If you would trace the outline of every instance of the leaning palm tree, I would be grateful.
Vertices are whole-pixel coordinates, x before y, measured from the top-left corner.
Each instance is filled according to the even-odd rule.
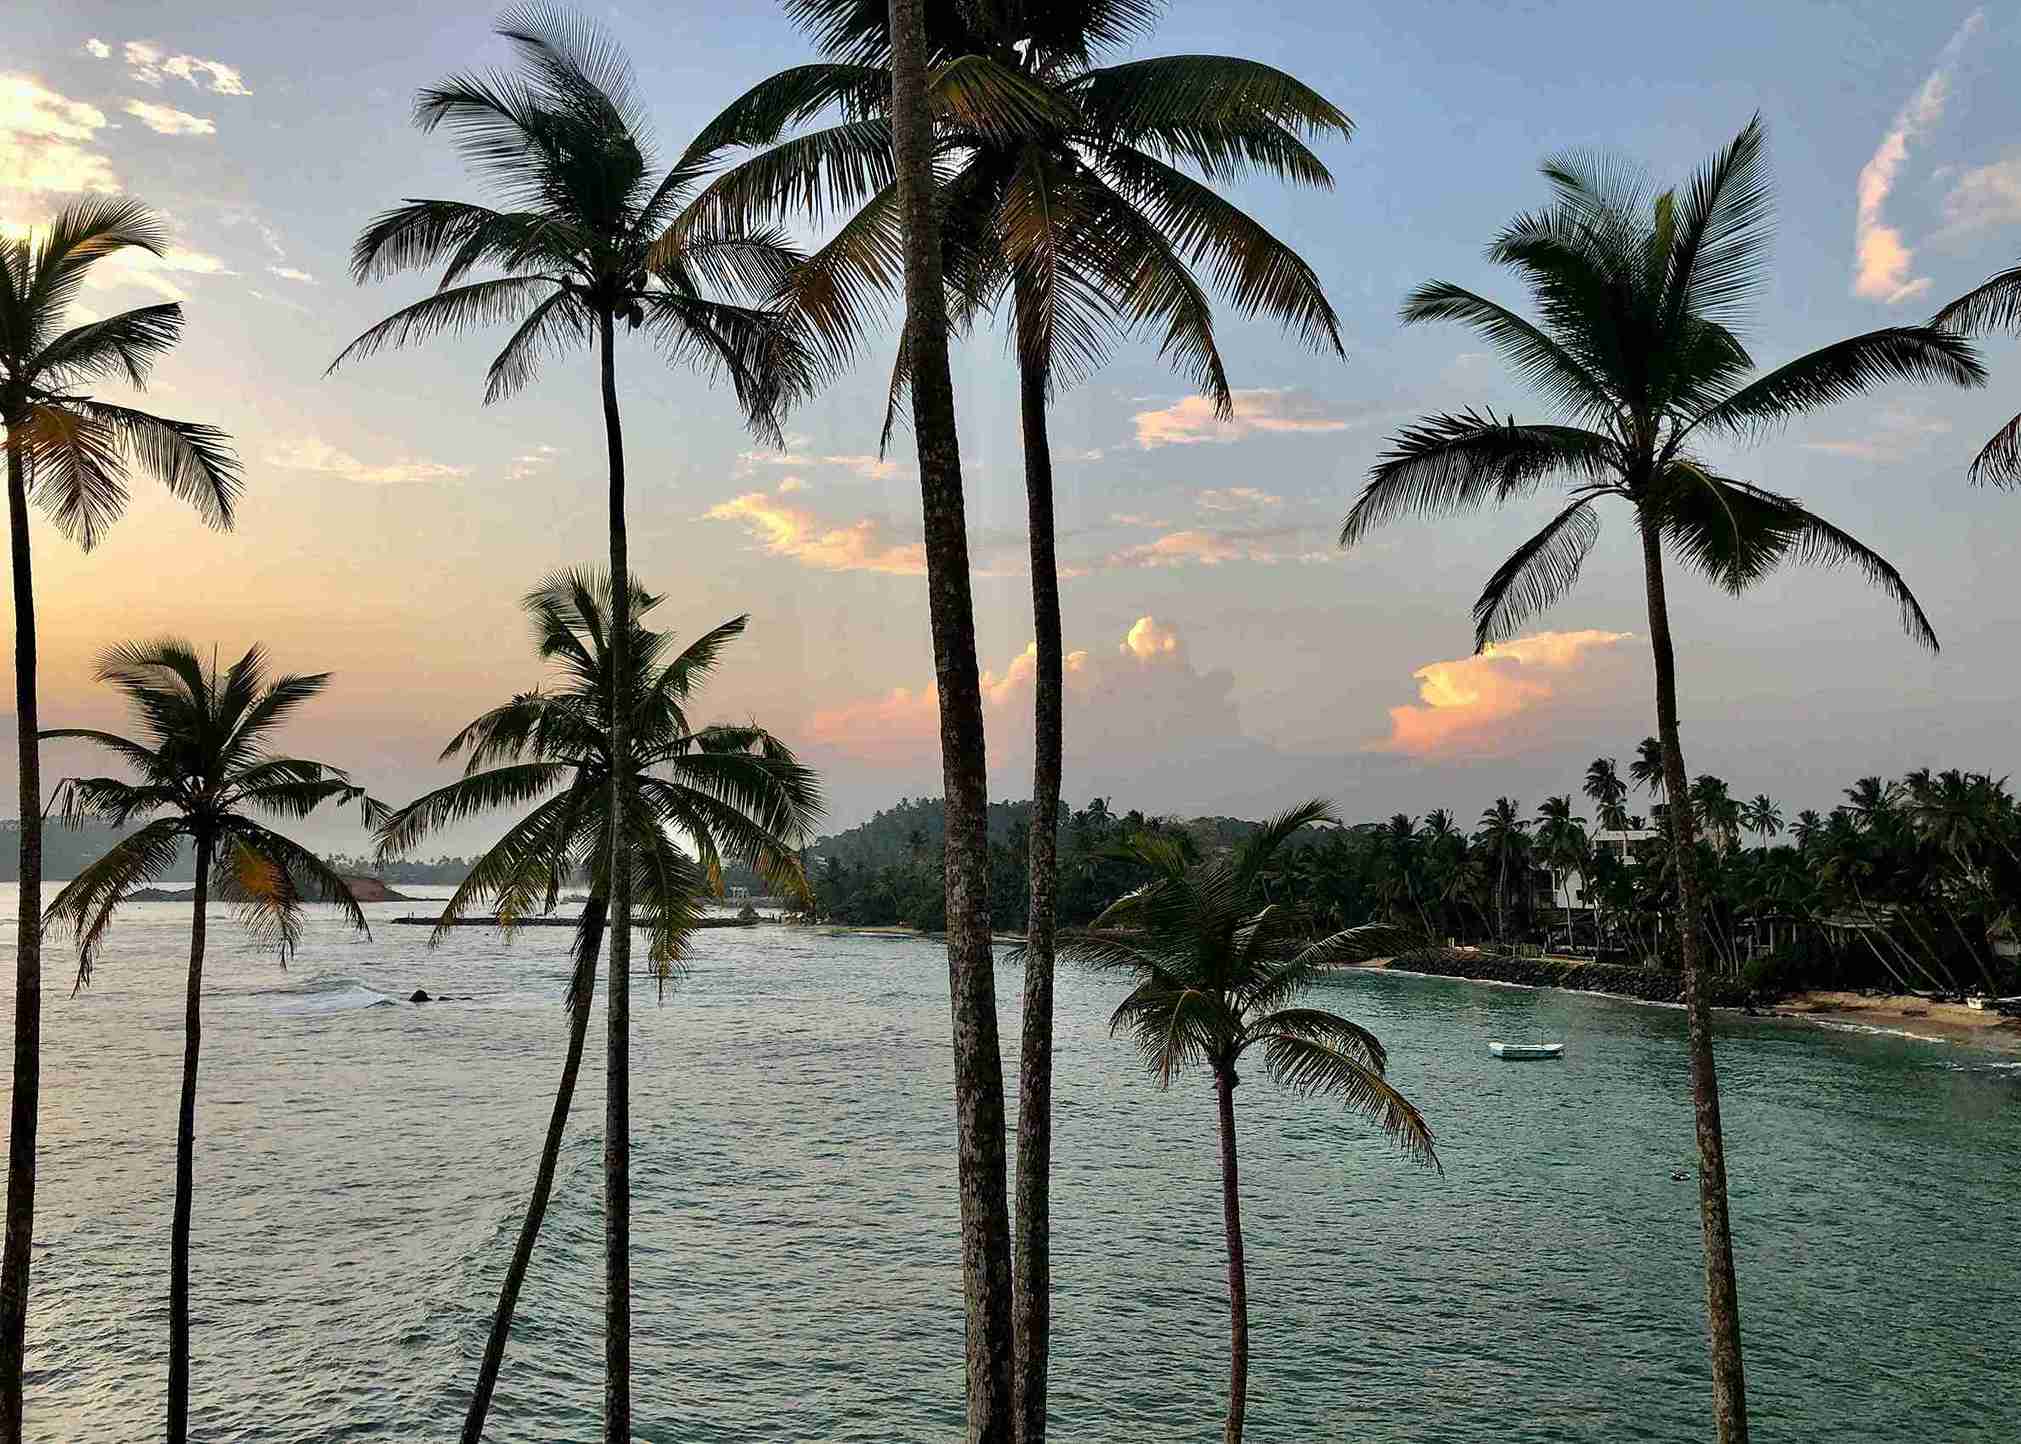
[[[1933,325],[1974,335],[2002,332],[2021,336],[2021,264],[1997,274],[1941,309],[1932,319]],[[1969,475],[1973,483],[2009,488],[2021,485],[2021,415],[2016,415],[1987,442],[1972,463]]]
[[[1064,673],[1048,410],[1054,395],[1098,370],[1119,339],[1144,335],[1229,419],[1235,406],[1208,299],[1215,292],[1239,314],[1272,318],[1312,349],[1344,355],[1337,319],[1315,272],[1298,254],[1215,188],[1256,173],[1325,189],[1333,179],[1307,141],[1351,133],[1347,115],[1284,71],[1227,56],[1193,55],[1113,60],[1152,29],[1160,7],[1129,0],[1035,0],[1015,6],[935,6],[925,35],[934,69],[926,95],[944,196],[942,254],[952,324],[964,332],[993,313],[1005,314],[1017,367],[1029,524],[1035,636],[1035,756],[1028,864],[1029,912],[1017,1156],[1017,1431],[1026,1444],[1044,1439],[1049,1298],[1049,1201],[1053,968]],[[707,143],[760,149],[713,181],[705,197],[734,225],[769,224],[790,213],[818,225],[839,214],[840,227],[791,278],[785,299],[824,333],[860,337],[897,287],[900,216],[891,147],[888,7],[870,0],[788,0],[787,10],[813,33],[823,58],[770,77],[733,102],[704,135]],[[886,419],[886,441],[914,359],[900,346]],[[802,129],[831,111],[836,124]]]
[[[159,255],[169,243],[165,226],[138,202],[94,195],[62,210],[46,229],[0,243],[0,421],[5,437],[15,633],[15,683],[20,815],[13,1070],[4,1251],[0,1253],[0,1440],[19,1440],[34,1198],[40,1075],[42,852],[42,789],[39,763],[36,629],[29,504],[40,505],[59,530],[89,551],[125,508],[128,474],[137,469],[157,479],[214,526],[228,529],[240,487],[239,468],[226,434],[210,426],[173,420],[87,394],[104,381],[144,388],[153,363],[176,344],[184,320],[178,303],[152,304],[64,329],[64,316],[97,262],[127,249]]]
[[[646,132],[647,115],[621,51],[595,26],[537,0],[510,10],[498,24],[520,61],[510,73],[458,75],[419,93],[414,120],[424,132],[447,126],[472,169],[499,190],[503,208],[441,199],[411,200],[374,218],[354,244],[351,270],[359,283],[438,264],[443,268],[435,293],[400,310],[353,341],[331,366],[387,348],[509,321],[518,323],[488,371],[485,400],[505,400],[533,378],[544,358],[585,344],[597,355],[609,477],[609,572],[629,576],[625,464],[615,367],[617,326],[642,333],[668,361],[729,380],[752,427],[776,442],[783,410],[815,384],[819,358],[798,327],[775,311],[746,303],[775,291],[799,257],[778,233],[682,224],[709,160],[692,146],[669,170],[657,174]],[[629,869],[613,867],[606,1138],[606,1422],[609,1440],[630,1440],[629,1140]],[[622,672],[629,596],[619,588],[611,660]],[[628,833],[621,814],[622,779],[613,776],[612,848]],[[620,710],[612,720],[620,744],[628,720]]]
[[[380,856],[404,854],[435,830],[502,808],[531,807],[480,859],[444,907],[432,940],[438,943],[472,906],[488,902],[504,923],[554,907],[565,883],[587,875],[588,899],[574,934],[571,980],[563,999],[570,1027],[563,1068],[522,1228],[505,1277],[461,1438],[467,1444],[481,1441],[518,1299],[547,1208],[586,1038],[597,961],[610,917],[609,826],[614,747],[613,697],[625,698],[628,795],[624,804],[634,896],[650,934],[649,955],[662,987],[679,971],[703,898],[720,893],[723,858],[749,861],[783,892],[805,893],[797,851],[822,808],[818,782],[785,745],[757,725],[695,727],[688,714],[696,693],[748,619],[733,617],[676,651],[670,636],[639,624],[661,599],[632,584],[624,687],[613,688],[609,638],[613,605],[607,573],[569,572],[553,574],[523,600],[540,657],[555,671],[554,686],[520,694],[476,719],[448,743],[442,760],[465,759],[464,776],[392,813],[380,830]]]
[[[255,645],[227,670],[205,666],[188,642],[171,640],[114,647],[100,656],[95,677],[124,694],[143,729],[138,740],[88,728],[44,731],[42,738],[87,740],[109,750],[134,776],[65,779],[56,794],[66,820],[95,819],[119,827],[150,818],[67,884],[49,906],[45,923],[73,929],[79,954],[78,987],[87,986],[109,925],[128,891],[164,877],[179,864],[186,843],[193,847],[195,871],[172,1222],[166,1440],[180,1444],[187,1438],[190,1343],[189,1272],[197,1088],[208,903],[214,895],[233,904],[253,937],[276,948],[284,965],[300,938],[306,900],[333,902],[360,932],[367,921],[346,880],[310,851],[258,820],[254,814],[302,820],[329,803],[359,802],[367,825],[383,811],[339,768],[275,752],[272,735],[286,719],[325,689],[329,674],[268,676],[264,651]]]
[[[1705,1241],[1715,1417],[1722,1444],[1746,1438],[1744,1387],[1709,1005],[1701,973],[1697,855],[1677,719],[1675,659],[1666,592],[1665,553],[1731,592],[1741,592],[1783,563],[1849,565],[1890,596],[1914,639],[1934,648],[1934,631],[1895,567],[1794,499],[1730,475],[1701,451],[1897,380],[1979,385],[1985,375],[1967,342],[1933,327],[1894,327],[1838,341],[1760,376],[1736,329],[1763,288],[1772,194],[1758,116],[1685,187],[1651,196],[1631,169],[1603,159],[1570,154],[1545,163],[1553,204],[1515,219],[1490,246],[1489,257],[1523,276],[1537,305],[1537,321],[1455,284],[1434,281],[1411,294],[1402,312],[1407,323],[1454,319],[1475,328],[1561,417],[1531,424],[1477,410],[1428,417],[1396,436],[1342,525],[1343,546],[1405,516],[1435,517],[1531,497],[1549,481],[1565,484],[1565,505],[1494,573],[1473,609],[1478,646],[1505,638],[1570,590],[1598,535],[1597,503],[1618,499],[1631,507],[1643,559],[1669,834],[1676,859]]]
[[[1249,1355],[1245,1252],[1241,1224],[1234,1104],[1240,1061],[1254,1049],[1271,1080],[1302,1095],[1334,1097],[1371,1119],[1415,1160],[1437,1167],[1431,1131],[1415,1107],[1385,1079],[1386,1049],[1372,1033],[1342,1017],[1298,1001],[1328,970],[1395,951],[1407,932],[1373,924],[1323,935],[1296,906],[1269,903],[1262,894],[1261,877],[1285,843],[1307,825],[1339,821],[1326,802],[1314,800],[1275,818],[1228,855],[1194,863],[1169,839],[1143,834],[1125,845],[1126,854],[1153,879],[1110,906],[1087,931],[1062,935],[1061,957],[1126,978],[1133,987],[1111,1017],[1111,1033],[1129,1033],[1160,1088],[1197,1067],[1211,1074],[1217,1099],[1231,1332],[1230,1380],[1224,1442],[1241,1444]]]

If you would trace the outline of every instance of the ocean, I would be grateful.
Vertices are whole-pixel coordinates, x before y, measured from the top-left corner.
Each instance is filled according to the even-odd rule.
[[[1322,1002],[1374,1029],[1391,1048],[1391,1074],[1435,1128],[1444,1174],[1413,1167],[1339,1107],[1282,1096],[1253,1068],[1237,1095],[1254,1350],[1247,1436],[1253,1441],[1678,1440],[1710,1434],[1702,1275],[1681,1012],[1605,999],[1361,972],[1328,985]],[[212,917],[196,1166],[191,1435],[206,1442],[454,1439],[532,1174],[562,1055],[566,931],[461,929],[439,948],[377,904],[368,941],[321,915],[287,971],[236,934],[226,907]],[[699,934],[689,977],[657,1006],[649,982],[634,985],[634,1423],[647,1441],[945,1441],[961,1437],[961,1312],[944,953],[929,942],[768,926]],[[2011,1441],[2021,1283],[2011,1247],[2021,1184],[2021,1065],[1947,1043],[1735,1018],[1720,1044],[1750,1402],[1761,1439]],[[40,1176],[31,1320],[28,1437],[46,1444],[159,1437],[164,1397],[168,1236],[189,906],[140,903],[116,922],[91,988],[71,998],[66,941],[49,946]],[[1213,1092],[1203,1077],[1160,1092],[1106,1026],[1115,984],[1066,972],[1059,989],[1052,1432],[1060,1441],[1217,1440],[1226,1378],[1225,1296]],[[524,1292],[487,1437],[528,1444],[599,1437],[602,1019],[597,1017],[544,1236]],[[1564,1039],[1561,1064],[1496,1063],[1488,1039]],[[1013,1075],[1020,973],[1006,962],[997,980]],[[410,1005],[417,986],[455,1000]]]

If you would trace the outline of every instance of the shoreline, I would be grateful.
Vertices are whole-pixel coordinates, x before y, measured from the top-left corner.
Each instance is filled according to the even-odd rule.
[[[1827,1029],[1885,1034],[1923,1042],[1955,1045],[1994,1054],[2021,1055],[2021,1020],[1955,1003],[1936,1002],[1913,995],[1866,995],[1846,990],[1805,990],[1759,1006],[1715,1005],[1715,1010],[1725,1014],[1810,1024]],[[1637,1005],[1681,1009],[1682,1002],[1605,989],[1481,976],[1465,971],[1435,973],[1397,964],[1397,959],[1381,959],[1354,966],[1354,970],[1461,981],[1476,985],[1589,995]]]

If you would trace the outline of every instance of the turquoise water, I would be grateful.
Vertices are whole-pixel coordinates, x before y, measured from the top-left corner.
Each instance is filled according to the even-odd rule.
[[[1670,1440],[1708,1437],[1698,1227],[1689,1116],[1678,1012],[1589,998],[1361,973],[1331,987],[1328,1004],[1373,1027],[1392,1047],[1393,1075],[1437,1128],[1444,1176],[1413,1168],[1338,1110],[1275,1095],[1259,1077],[1238,1093],[1254,1339],[1249,1435],[1253,1441]],[[214,918],[197,1167],[192,1436],[209,1442],[453,1438],[532,1167],[561,1054],[564,931],[532,929],[510,945],[472,928],[435,953],[384,904],[370,943],[321,923],[286,974]],[[685,988],[635,1017],[636,1433],[652,1441],[945,1440],[960,1437],[960,1306],[943,954],[926,943],[769,929],[704,934]],[[1947,1045],[1736,1019],[1721,1042],[1749,1379],[1760,1439],[2011,1441],[2021,1283],[2011,1246],[2021,1188],[2021,1080],[2014,1063]],[[44,1443],[158,1434],[186,905],[139,905],[117,927],[90,992],[49,997],[28,1436]],[[1114,987],[1075,975],[1060,986],[1053,1431],[1061,1440],[1215,1440],[1219,1435],[1226,1327],[1212,1095],[1202,1081],[1159,1093],[1105,1030]],[[593,1440],[600,1392],[600,1044],[592,1043],[551,1211],[492,1416],[498,1441]],[[1550,1036],[1570,1045],[1556,1066],[1494,1063],[1488,1038]],[[418,985],[469,1001],[395,1005]],[[998,974],[1011,1038],[1019,975]]]

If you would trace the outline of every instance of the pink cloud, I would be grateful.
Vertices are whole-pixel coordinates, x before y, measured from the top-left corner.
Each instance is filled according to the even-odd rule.
[[[1629,632],[1587,631],[1545,632],[1488,647],[1478,655],[1427,664],[1412,674],[1419,685],[1419,703],[1390,708],[1390,734],[1368,750],[1425,758],[1509,755],[1545,733],[1553,704],[1593,680],[1585,674],[1593,655],[1630,638]]]
[[[1213,404],[1208,398],[1195,395],[1184,397],[1167,407],[1139,412],[1133,417],[1139,446],[1147,450],[1167,445],[1234,442],[1257,433],[1336,432],[1350,428],[1347,420],[1326,415],[1318,403],[1305,393],[1286,389],[1252,389],[1233,392],[1233,419],[1225,421],[1216,416]]]
[[[707,518],[741,524],[766,553],[791,559],[811,568],[830,571],[865,571],[897,575],[924,575],[925,551],[920,543],[899,541],[888,534],[885,523],[871,517],[844,524],[834,524],[769,492],[750,492],[714,506],[705,514]]]

